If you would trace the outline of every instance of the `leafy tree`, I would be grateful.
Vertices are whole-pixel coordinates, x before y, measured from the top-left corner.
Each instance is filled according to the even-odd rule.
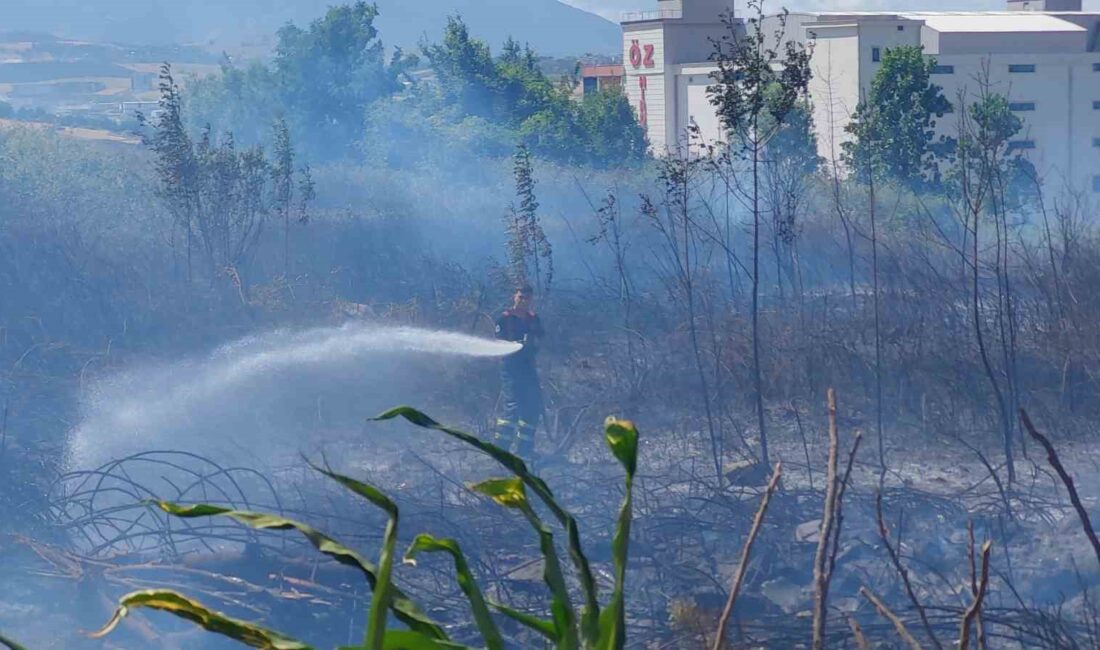
[[[356,137],[362,132],[362,118],[365,108],[374,101],[402,90],[401,76],[415,60],[407,57],[398,48],[388,62],[374,22],[378,15],[378,7],[360,0],[351,5],[330,7],[325,16],[315,21],[305,30],[291,24],[279,30],[274,67],[288,106],[292,107],[308,128],[317,129],[335,139],[329,144],[347,143],[347,136]]]
[[[285,117],[294,132],[311,134],[308,142],[312,154],[328,156],[346,154],[364,134],[364,115],[369,105],[404,90],[403,79],[417,60],[398,49],[388,58],[374,22],[379,13],[375,5],[360,1],[354,4],[330,7],[325,15],[304,28],[289,24],[279,31],[274,61],[271,65],[256,63],[244,68],[235,67],[228,60],[222,64],[221,74],[211,79],[197,81],[188,99],[195,121],[190,128],[208,123],[219,126],[218,130],[233,130],[245,143],[265,142],[270,124],[277,118]]]
[[[867,96],[860,102],[853,120],[846,128],[854,140],[843,144],[843,159],[850,169],[863,176],[871,173],[912,185],[935,176],[935,154],[940,153],[935,145],[935,120],[951,110],[951,105],[942,93],[942,89],[930,81],[936,62],[924,56],[922,48],[917,46],[904,46],[886,50]]]
[[[173,219],[173,226],[183,230],[186,236],[188,281],[193,277],[193,253],[201,255],[209,276],[228,275],[239,288],[243,298],[247,292],[246,270],[267,222],[273,215],[283,216],[288,222],[294,195],[292,172],[294,153],[289,130],[284,122],[277,123],[275,129],[275,161],[269,160],[260,145],[239,149],[232,132],[216,139],[210,126],[205,128],[197,140],[190,136],[185,125],[181,92],[167,64],[161,70],[159,111],[151,120],[141,117],[142,124],[150,128],[144,140],[155,156],[159,195]],[[308,203],[313,199],[313,186],[309,171],[304,168],[298,187],[298,219],[304,222]]]
[[[438,79],[442,104],[456,108],[464,116],[474,116],[502,124],[515,131],[531,153],[563,162],[603,166],[624,164],[644,158],[646,147],[643,130],[638,125],[626,99],[620,91],[606,91],[577,102],[571,99],[572,84],[556,84],[539,68],[537,55],[511,38],[505,43],[499,57],[494,58],[487,44],[472,37],[460,18],[450,17],[441,44],[424,45],[423,51]]]
[[[580,105],[578,123],[588,149],[588,158],[593,164],[611,167],[624,166],[643,159],[646,155],[647,145],[644,129],[638,123],[633,110],[621,88],[602,90],[585,96]]]
[[[232,131],[241,142],[253,143],[265,141],[269,134],[270,125],[283,116],[290,116],[297,127],[297,117],[288,105],[275,71],[265,63],[256,62],[244,67],[235,66],[227,57],[222,63],[219,74],[190,80],[184,97],[188,132],[197,133],[209,124],[216,133]]]
[[[777,32],[769,34],[765,32],[762,0],[750,0],[747,7],[756,14],[743,23],[731,14],[722,16],[727,32],[714,42],[712,57],[719,69],[711,75],[716,83],[708,88],[709,97],[730,136],[729,149],[725,156],[729,162],[744,166],[751,179],[751,187],[744,193],[753,218],[752,323],[753,363],[756,404],[761,445],[761,464],[766,467],[770,465],[763,397],[759,328],[760,245],[762,202],[761,180],[768,148],[789,122],[796,107],[805,97],[810,75],[809,60],[810,52],[793,40],[785,40],[787,13],[779,15]]]
[[[443,98],[447,103],[457,105],[464,114],[485,117],[496,117],[495,109],[503,108],[494,101],[501,85],[496,64],[493,60],[489,46],[484,42],[470,36],[467,26],[459,17],[448,17],[442,43],[422,46],[423,52],[437,77]],[[512,42],[513,47],[519,46]]]

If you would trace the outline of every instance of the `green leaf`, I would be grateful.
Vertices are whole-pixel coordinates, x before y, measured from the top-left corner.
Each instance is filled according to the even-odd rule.
[[[395,553],[399,512],[395,503],[380,490],[366,483],[333,472],[309,463],[313,469],[336,481],[349,490],[365,498],[374,505],[387,513],[389,517],[384,534],[377,578],[373,591],[364,643],[370,650],[383,650],[386,633],[386,622],[392,596],[392,573]]]
[[[202,504],[191,506],[181,506],[160,500],[157,505],[167,513],[180,518],[194,518],[208,516],[225,516],[253,529],[262,530],[296,530],[309,540],[316,549],[343,564],[361,570],[373,591],[378,581],[376,567],[359,554],[306,524],[269,514],[232,510],[216,506]],[[396,617],[413,630],[437,639],[448,639],[446,633],[420,610],[400,589],[394,585],[390,605]]]
[[[575,519],[557,503],[548,485],[540,478],[530,472],[522,459],[471,434],[442,425],[427,415],[413,408],[405,406],[392,409],[376,417],[374,421],[384,421],[401,418],[419,427],[438,431],[472,446],[489,456],[519,477],[528,488],[537,495],[566,530],[570,555],[578,574],[586,605],[582,612],[581,628],[583,637],[588,644],[595,643],[599,636],[599,606],[596,585],[588,560],[581,547],[579,532]]]
[[[382,650],[475,650],[468,646],[433,638],[419,633],[407,630],[387,630],[383,641]],[[371,650],[366,646],[345,646],[337,650]]]
[[[513,609],[505,605],[493,602],[489,602],[491,606],[502,614],[526,627],[537,632],[553,642],[557,644],[559,638],[553,622]]]
[[[266,650],[313,650],[309,646],[278,633],[253,624],[231,618],[208,609],[200,603],[173,591],[165,590],[151,590],[131,593],[121,598],[117,609],[113,616],[101,630],[92,634],[92,638],[101,638],[113,631],[132,609],[143,608],[166,612],[199,625],[204,629],[243,643],[251,647]]]
[[[390,630],[386,632],[381,650],[473,650],[468,646],[434,639],[415,632],[403,630]]]
[[[491,479],[469,487],[475,491],[491,498],[499,504],[520,510],[528,520],[540,538],[540,549],[544,558],[544,567],[543,578],[551,592],[551,609],[556,639],[559,648],[570,649],[579,647],[575,625],[575,617],[554,543],[552,532],[541,520],[532,508],[526,496],[523,481],[517,477],[507,479]]]
[[[458,584],[468,599],[478,627],[485,641],[487,650],[503,650],[504,642],[487,606],[484,597],[475,580],[458,543],[452,539],[439,539],[427,534],[420,534],[414,540],[404,555],[405,561],[415,563],[415,557],[421,552],[445,552],[453,557]]]
[[[626,637],[625,612],[625,580],[632,515],[632,486],[637,465],[638,431],[632,422],[608,418],[605,423],[605,437],[609,448],[626,470],[625,493],[612,543],[612,551],[615,573],[615,585],[610,604],[600,615],[600,636],[596,650],[621,650],[625,647]]]
[[[6,647],[10,650],[27,650],[25,647],[7,638],[0,634],[0,644]]]
[[[623,466],[628,476],[632,478],[636,473],[639,434],[633,422],[609,417],[605,422],[605,436],[607,443],[613,454]]]
[[[529,502],[527,498],[524,482],[519,477],[490,479],[476,484],[468,484],[469,488],[478,493],[489,497],[499,505],[510,508],[521,509],[529,507]]]

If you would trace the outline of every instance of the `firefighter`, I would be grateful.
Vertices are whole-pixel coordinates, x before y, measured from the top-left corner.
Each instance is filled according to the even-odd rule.
[[[496,440],[497,444],[526,459],[531,460],[535,450],[534,435],[543,414],[543,403],[536,361],[539,343],[544,334],[543,326],[534,308],[534,292],[531,286],[525,284],[517,288],[513,297],[513,307],[504,311],[496,323],[496,335],[498,339],[521,343],[523,347],[519,351],[503,358],[501,375],[503,411],[497,422]]]

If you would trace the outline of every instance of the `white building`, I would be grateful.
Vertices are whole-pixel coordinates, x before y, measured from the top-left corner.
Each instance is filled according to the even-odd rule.
[[[839,156],[840,145],[848,136],[844,130],[859,101],[868,90],[885,49],[906,45],[919,46],[938,63],[934,80],[954,104],[960,92],[969,93],[971,103],[979,91],[980,79],[988,79],[991,91],[1006,96],[1026,126],[1012,147],[1024,151],[1048,183],[1070,183],[1073,187],[1100,192],[1100,13],[1083,13],[1081,0],[1007,0],[1007,12],[832,12],[792,13],[787,20],[786,38],[813,44],[811,95],[822,157]],[[626,93],[646,128],[654,151],[662,154],[683,145],[689,125],[695,124],[706,139],[719,140],[723,131],[706,94],[715,66],[707,60],[714,47],[710,40],[727,32],[719,17],[732,10],[730,0],[659,0],[659,11],[623,16]],[[946,133],[953,132],[952,116],[947,114],[938,127]]]

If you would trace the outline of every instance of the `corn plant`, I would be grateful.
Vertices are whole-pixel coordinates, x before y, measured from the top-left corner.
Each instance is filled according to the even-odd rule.
[[[638,433],[632,422],[607,418],[604,435],[611,452],[625,469],[626,489],[612,543],[615,583],[609,603],[601,612],[597,590],[588,560],[582,549],[576,520],[557,502],[547,483],[529,471],[523,459],[467,433],[447,427],[415,409],[403,406],[380,415],[377,421],[401,418],[421,428],[433,430],[473,446],[511,472],[511,477],[491,478],[468,487],[504,507],[520,512],[538,535],[544,562],[544,581],[550,592],[550,617],[541,618],[486,599],[457,541],[418,534],[403,556],[411,564],[422,553],[447,553],[453,560],[458,585],[466,597],[486,650],[504,650],[504,640],[492,616],[491,609],[544,637],[557,650],[620,650],[625,647],[625,577],[632,510],[632,485],[637,463]],[[159,500],[154,504],[169,515],[181,518],[224,517],[256,530],[297,531],[322,553],[361,572],[372,591],[363,644],[338,650],[473,650],[452,640],[441,626],[429,618],[392,580],[399,516],[397,505],[378,488],[312,464],[312,468],[387,513],[388,519],[377,564],[307,524],[269,514],[229,509],[211,505],[181,505]],[[134,592],[121,598],[112,619],[93,637],[107,636],[133,610],[141,608],[166,612],[249,646],[269,650],[313,650],[311,646],[264,627],[221,614],[171,589]],[[581,588],[582,605],[579,613],[573,604],[555,544],[553,527],[541,518],[528,494],[534,494],[566,534],[568,551]],[[406,629],[390,629],[386,624],[391,613]],[[12,643],[4,642],[14,650],[23,650]]]

